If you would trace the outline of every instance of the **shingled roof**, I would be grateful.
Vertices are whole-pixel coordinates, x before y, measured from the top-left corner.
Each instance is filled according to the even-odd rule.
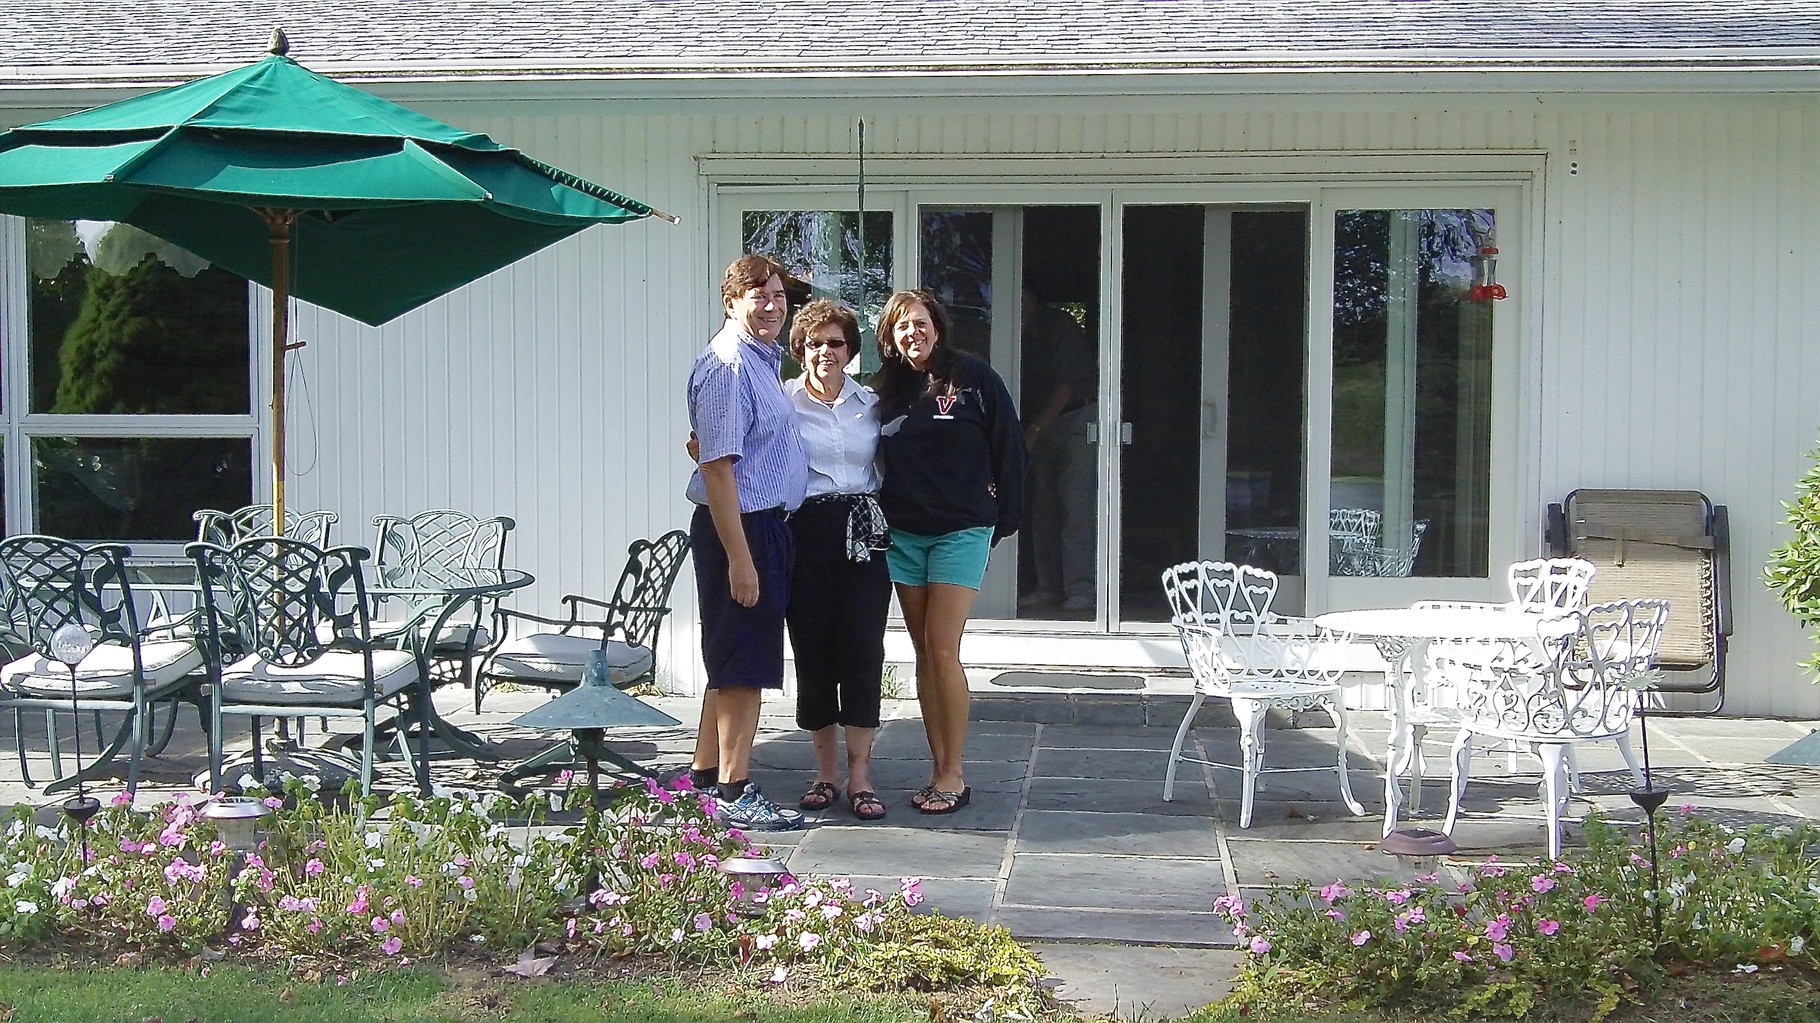
[[[41,0],[14,4],[0,18],[0,85],[37,85],[186,74],[244,63],[259,56],[271,27],[283,25],[293,41],[293,56],[321,71],[398,76],[559,75],[586,77],[830,74],[1332,69],[1593,69],[1634,67],[1811,68],[1820,63],[1820,3],[1765,0],[1272,0],[598,0]]]

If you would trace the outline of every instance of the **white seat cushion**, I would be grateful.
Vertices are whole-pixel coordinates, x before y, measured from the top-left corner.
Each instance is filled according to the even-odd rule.
[[[589,653],[601,649],[600,641],[591,637],[550,633],[537,633],[509,640],[502,646],[488,670],[488,674],[506,679],[574,685],[578,684]],[[611,685],[620,687],[651,673],[656,662],[651,648],[611,640],[606,647]]]
[[[133,682],[133,656],[130,646],[117,643],[105,643],[95,647],[77,667],[75,689],[81,699],[114,699],[131,697]],[[0,668],[0,688],[16,696],[69,698],[72,682],[65,665],[35,652]],[[203,667],[203,657],[194,640],[162,640],[142,643],[140,648],[147,688],[158,690]]]
[[[256,655],[245,657],[222,671],[223,694],[227,703],[282,705],[325,705],[358,706],[363,702],[365,687],[365,664],[361,653],[338,650],[328,652],[309,664],[297,667],[270,664]],[[375,691],[380,699],[388,698],[419,682],[415,657],[407,651],[377,650],[372,653]]]

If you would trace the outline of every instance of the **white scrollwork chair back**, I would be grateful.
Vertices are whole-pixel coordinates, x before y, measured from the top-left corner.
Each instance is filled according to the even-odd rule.
[[[1533,747],[1543,759],[1545,799],[1550,827],[1549,856],[1560,856],[1560,822],[1567,796],[1567,755],[1575,742],[1615,740],[1638,786],[1644,782],[1629,741],[1629,729],[1645,691],[1653,683],[1653,670],[1669,608],[1665,600],[1636,599],[1610,602],[1538,617],[1536,641],[1527,648],[1512,642],[1460,646],[1460,657],[1474,660],[1465,665],[1474,679],[1460,690],[1460,730],[1454,742],[1454,791],[1445,828],[1451,832],[1468,779],[1472,746],[1478,739],[1511,740]]]
[[[1249,827],[1259,775],[1270,771],[1297,771],[1326,768],[1269,768],[1265,767],[1263,716],[1271,706],[1297,711],[1325,705],[1337,723],[1337,763],[1342,797],[1355,815],[1364,811],[1352,794],[1346,769],[1347,715],[1339,695],[1340,659],[1322,655],[1335,638],[1306,619],[1281,616],[1269,609],[1278,589],[1278,578],[1268,570],[1225,562],[1205,561],[1180,564],[1164,571],[1162,582],[1195,686],[1194,696],[1176,735],[1165,777],[1164,799],[1173,799],[1177,764],[1186,762],[1243,771],[1240,827]],[[1239,724],[1241,761],[1237,766],[1182,753],[1195,715],[1207,697],[1229,700]]]

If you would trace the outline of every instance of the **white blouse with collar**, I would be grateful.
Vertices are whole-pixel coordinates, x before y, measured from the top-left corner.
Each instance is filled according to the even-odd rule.
[[[881,482],[875,463],[879,431],[875,407],[878,397],[869,389],[847,376],[841,393],[832,407],[816,399],[799,377],[785,382],[785,390],[796,409],[798,430],[810,467],[807,495],[876,493]]]

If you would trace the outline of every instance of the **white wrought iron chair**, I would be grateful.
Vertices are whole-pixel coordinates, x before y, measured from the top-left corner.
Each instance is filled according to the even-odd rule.
[[[1411,526],[1409,538],[1406,543],[1399,537],[1393,540],[1380,532],[1336,532],[1330,529],[1330,574],[1337,576],[1370,577],[1408,577],[1411,573],[1429,522],[1417,519]]]
[[[1512,600],[1510,606],[1525,610],[1574,609],[1584,607],[1596,567],[1591,562],[1577,558],[1548,558],[1513,563],[1507,570],[1507,581]]]
[[[1325,705],[1333,714],[1337,728],[1337,767],[1341,797],[1354,815],[1365,811],[1351,792],[1347,765],[1348,719],[1338,682],[1341,672],[1336,659],[1322,656],[1324,646],[1343,639],[1315,626],[1309,619],[1280,616],[1269,609],[1278,587],[1277,575],[1263,569],[1205,560],[1177,565],[1163,572],[1162,583],[1194,682],[1194,696],[1176,734],[1166,770],[1163,798],[1171,801],[1178,763],[1185,762],[1243,772],[1240,827],[1250,827],[1258,778],[1265,773],[1292,773],[1329,769],[1325,767],[1266,767],[1264,747],[1266,712],[1273,706],[1295,711]],[[1206,760],[1182,752],[1196,714],[1209,696],[1230,701],[1239,725],[1242,763],[1235,765]]]
[[[1645,781],[1629,741],[1629,729],[1644,690],[1652,684],[1653,669],[1669,610],[1666,600],[1639,599],[1606,603],[1537,618],[1538,632],[1533,648],[1507,642],[1459,648],[1474,678],[1459,691],[1460,729],[1454,741],[1453,791],[1443,829],[1451,835],[1468,782],[1473,747],[1484,741],[1513,741],[1535,749],[1544,764],[1543,793],[1548,825],[1548,856],[1557,859],[1561,852],[1561,821],[1567,799],[1567,756],[1575,744],[1588,741],[1615,741],[1638,787]]]

